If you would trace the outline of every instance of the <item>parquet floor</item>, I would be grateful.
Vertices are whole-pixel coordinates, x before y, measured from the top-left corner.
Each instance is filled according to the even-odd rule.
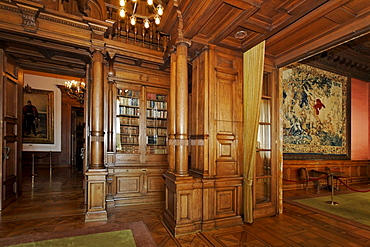
[[[176,238],[169,234],[161,221],[161,216],[164,209],[163,204],[129,207],[118,207],[108,210],[109,217],[108,221],[84,222],[85,207],[82,185],[82,173],[69,168],[53,169],[50,177],[50,169],[36,169],[37,176],[33,183],[29,172],[25,168],[23,183],[23,194],[17,201],[2,211],[0,217],[0,238],[47,232],[51,232],[99,226],[114,223],[141,221],[145,222],[158,246],[166,247],[171,246],[316,246],[370,246],[370,227],[364,227],[360,225],[346,223],[338,219],[320,214],[288,203],[284,203],[284,213],[275,217],[269,217],[255,220],[252,224],[248,224],[212,231],[181,236]],[[305,190],[285,192],[285,197],[307,196]],[[308,194],[315,194],[311,190]],[[368,188],[368,184],[363,187]]]

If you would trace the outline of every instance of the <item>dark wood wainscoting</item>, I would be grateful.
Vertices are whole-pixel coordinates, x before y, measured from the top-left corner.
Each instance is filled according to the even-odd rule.
[[[314,170],[323,171],[327,168],[338,170],[341,172],[345,173],[347,177],[348,185],[359,183],[364,183],[369,182],[370,164],[370,160],[284,160],[283,165],[283,190],[289,190],[304,189],[304,183],[296,182],[301,180],[300,175],[300,169],[305,168],[309,171]],[[309,183],[308,187],[312,187],[315,185],[313,183]]]

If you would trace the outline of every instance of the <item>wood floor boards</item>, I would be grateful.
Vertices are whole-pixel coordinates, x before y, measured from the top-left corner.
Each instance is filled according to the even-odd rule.
[[[288,203],[284,201],[284,213],[274,217],[269,217],[255,220],[252,224],[248,224],[206,232],[185,235],[176,238],[169,234],[161,219],[164,208],[163,203],[130,207],[118,207],[108,209],[108,221],[84,222],[85,209],[83,187],[83,178],[81,173],[69,168],[54,168],[50,177],[50,169],[36,169],[37,175],[32,186],[32,178],[28,170],[24,168],[23,189],[23,194],[17,201],[1,212],[0,221],[0,238],[46,232],[58,232],[67,230],[93,227],[130,222],[142,221],[147,225],[156,244],[163,247],[174,246],[292,246],[370,246],[370,229],[355,225],[357,223],[349,224],[333,216],[326,215]],[[306,196],[306,191],[302,190],[285,192],[284,198],[297,197],[306,197],[315,194],[311,190]],[[370,187],[366,184],[364,188]]]

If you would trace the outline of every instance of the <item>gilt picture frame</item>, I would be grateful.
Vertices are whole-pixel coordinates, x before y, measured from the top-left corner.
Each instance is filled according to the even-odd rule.
[[[282,106],[283,154],[284,159],[350,159],[350,81],[348,77],[327,71],[304,64],[297,63],[280,69],[279,73],[282,87]]]
[[[23,143],[48,144],[53,144],[54,142],[54,91],[35,89],[32,88],[27,85],[24,90],[24,94],[22,110],[22,131]]]

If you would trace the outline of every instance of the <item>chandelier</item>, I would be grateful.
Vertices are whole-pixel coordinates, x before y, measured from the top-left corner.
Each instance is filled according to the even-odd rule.
[[[142,19],[144,28],[149,28],[150,24],[150,20],[154,20],[154,23],[158,25],[160,24],[160,20],[162,15],[163,15],[164,10],[163,6],[159,3],[156,7],[153,0],[147,0],[147,8],[153,9],[152,10],[152,14],[148,16],[147,16],[137,13],[137,11],[139,0],[119,0],[120,5],[119,14],[120,17],[123,18],[127,16],[132,26],[136,25],[137,19],[138,18]],[[132,9],[131,10],[129,5],[131,5]],[[127,3],[131,1],[131,4]]]
[[[86,83],[73,80],[71,81],[66,81],[65,83],[65,87],[67,95],[72,98],[75,99],[82,105],[84,101],[84,94],[86,90],[85,89],[85,84]]]

